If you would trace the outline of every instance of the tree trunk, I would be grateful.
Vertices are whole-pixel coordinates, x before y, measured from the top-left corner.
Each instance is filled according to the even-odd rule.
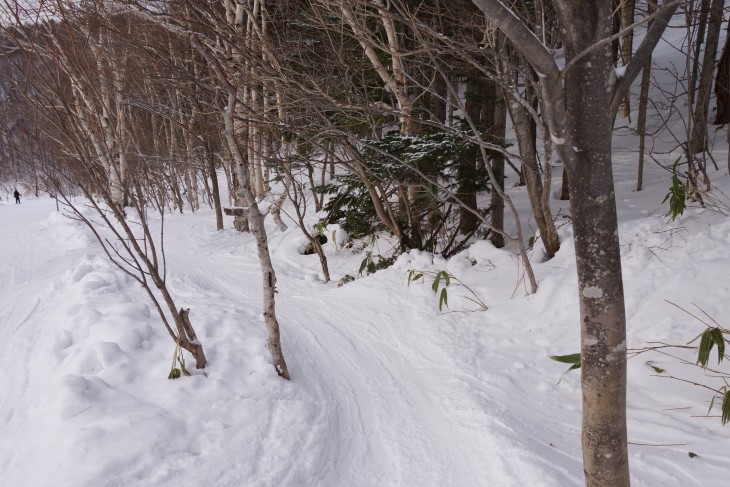
[[[615,201],[609,150],[608,154],[594,156],[591,170],[580,170],[571,180],[571,203],[578,274],[581,323],[581,349],[583,412],[582,445],[587,487],[629,486],[629,476],[626,419],[626,324]]]
[[[246,177],[240,174],[245,168],[234,162],[235,167],[231,169],[232,179],[232,184],[233,190],[230,195],[233,201],[233,204],[238,207],[246,207],[247,203],[242,191],[241,182]],[[239,232],[249,232],[250,228],[248,217],[244,214],[235,214],[233,225],[235,230]]]
[[[471,0],[496,24],[539,74],[544,106],[543,115],[549,124],[550,138],[569,172],[572,220],[574,229],[581,323],[581,340],[583,419],[582,442],[586,487],[626,487],[630,486],[626,421],[626,326],[619,241],[611,156],[613,120],[624,97],[659,40],[679,2],[663,6],[621,78],[616,77],[609,43],[599,44],[612,33],[613,2],[600,1],[555,0],[566,59],[565,68],[557,67],[553,54],[501,0]]]
[[[495,99],[493,103],[493,124],[489,131],[491,142],[503,147],[505,143],[506,121],[507,111],[504,99]],[[500,230],[504,230],[504,216],[505,204],[498,191],[492,191],[491,196],[490,213],[492,226]],[[498,185],[504,191],[504,179],[505,163],[504,156],[500,154],[495,154],[490,160],[495,179],[491,184]],[[505,244],[504,236],[500,233],[494,232],[491,237],[491,241],[494,246],[498,248],[503,248]],[[495,89],[495,95],[499,92]]]
[[[717,106],[716,115],[713,124],[726,124],[730,123],[730,22],[727,29],[726,41],[718,64],[715,82],[715,91],[717,102]]]
[[[707,123],[711,88],[722,21],[724,0],[713,0],[710,9],[708,30],[699,84],[697,91],[695,109],[693,117],[692,132],[689,143],[689,154],[696,154],[707,150]]]
[[[565,74],[566,112],[570,114],[567,128],[573,139],[569,142],[557,139],[556,146],[569,175],[571,210],[574,231],[581,323],[581,358],[583,410],[582,437],[584,468],[587,487],[623,487],[630,486],[626,421],[626,324],[617,220],[611,154],[613,116],[611,112],[612,93],[609,85],[614,68],[610,61],[610,46],[595,49],[594,45],[611,27],[611,6],[599,6],[589,14],[574,7],[573,2],[563,1],[558,6],[563,25],[570,25],[573,37],[566,39],[566,56],[568,63],[576,55],[590,49],[594,49]]]
[[[434,94],[431,96],[433,116],[434,120],[442,125],[446,126],[447,116],[447,108],[448,86],[446,81],[440,73],[437,72],[433,75],[435,76],[434,87]]]
[[[695,36],[693,45],[694,51],[691,61],[691,72],[688,89],[688,105],[691,109],[695,102],[695,94],[697,86],[697,80],[700,63],[700,55],[702,51],[702,46],[705,40],[705,34],[710,6],[710,0],[699,0],[701,3],[698,16],[695,20],[695,4],[697,0],[689,0],[685,9],[687,17],[688,36],[691,40],[691,30],[692,26],[697,26],[697,32]]]
[[[639,154],[638,169],[636,189],[637,192],[643,190],[643,179],[645,152],[646,126],[648,101],[652,62],[651,55],[645,64],[642,73],[642,77],[640,87],[640,94],[637,125],[637,131],[639,135]],[[647,0],[647,15],[653,14],[657,8],[657,4],[656,0]],[[653,23],[649,20],[648,27]]]
[[[605,85],[611,78],[610,48],[595,49],[568,72],[566,78],[566,111],[571,114],[567,122],[573,139],[569,148],[566,143],[556,143],[556,147],[566,165],[565,169],[569,172],[571,210],[574,232],[581,321],[581,345],[583,416],[582,445],[587,487],[609,486],[617,487],[630,485],[629,477],[626,418],[626,330],[619,241],[611,158],[612,117],[610,113],[611,94]],[[610,28],[610,11],[580,20],[563,10],[564,22],[569,22],[585,35],[575,38],[567,56],[568,60],[592,46],[598,39],[596,34]]]
[[[493,83],[481,77],[479,71],[475,69],[470,69],[467,81],[467,87],[465,97],[465,110],[466,114],[480,131],[490,128],[495,117],[494,112],[494,106],[491,102],[495,96]],[[460,162],[458,168],[458,196],[467,207],[459,206],[459,230],[462,235],[471,235],[481,222],[471,210],[477,210],[477,194],[474,182],[477,174],[477,165],[480,158],[480,154],[475,154],[473,158],[463,158]],[[488,117],[489,123],[485,124],[482,117]]]
[[[178,335],[180,343],[180,346],[190,352],[196,362],[196,368],[199,369],[205,368],[207,361],[202,346],[197,338],[189,318],[189,309],[183,309],[181,308],[175,318],[178,329]]]
[[[635,0],[623,0],[620,4],[621,29],[626,29],[634,22]],[[628,65],[631,59],[633,51],[633,44],[634,30],[629,30],[621,36],[621,58],[623,66]],[[622,103],[620,109],[622,117],[630,119],[630,96],[627,94]]]
[[[326,255],[319,239],[319,235],[313,235],[307,226],[305,220],[307,200],[305,196],[306,190],[302,185],[293,180],[293,176],[290,172],[286,177],[291,183],[287,185],[286,193],[293,204],[294,209],[297,215],[298,225],[302,232],[309,242],[315,252],[318,256],[323,273],[323,279],[324,283],[328,283],[331,279]]]
[[[268,333],[267,348],[271,355],[273,364],[279,376],[288,380],[290,376],[282,351],[279,326],[275,311],[276,276],[270,256],[266,231],[264,224],[264,217],[259,210],[255,195],[250,187],[250,181],[247,163],[238,147],[234,132],[233,114],[235,113],[236,97],[235,89],[229,88],[228,110],[225,115],[226,128],[225,133],[226,140],[237,167],[237,171],[240,177],[240,191],[248,207],[247,213],[251,231],[255,238],[262,275],[263,291],[263,314]]]
[[[213,155],[208,147],[206,147],[205,155],[207,164],[207,169],[210,177],[212,198],[215,206],[216,224],[216,230],[218,231],[223,230],[224,226],[222,208],[217,174]]]
[[[240,191],[248,207],[247,212],[252,234],[255,238],[262,277],[263,297],[263,316],[268,333],[267,342],[267,348],[271,356],[274,367],[279,376],[288,380],[290,376],[281,345],[280,329],[275,310],[276,276],[271,259],[264,222],[264,218],[259,209],[252,188],[248,164],[243,155],[236,136],[235,125],[235,113],[239,102],[236,89],[227,78],[218,60],[197,38],[193,37],[190,42],[206,59],[227,93],[227,105],[222,114],[225,123],[224,138],[240,178]]]
[[[562,175],[561,191],[560,196],[560,201],[566,201],[570,199],[570,185],[569,174],[565,166]]]
[[[636,191],[641,191],[643,188],[643,178],[645,153],[646,123],[649,85],[651,73],[651,60],[646,63],[642,72],[642,78],[640,88],[640,95],[638,112],[637,129],[639,136],[638,172],[637,174]]]
[[[541,237],[542,243],[548,259],[552,258],[559,249],[559,241],[551,213],[545,211],[547,206],[542,203],[545,197],[550,198],[549,191],[546,196],[543,191],[543,185],[538,164],[537,157],[535,132],[533,131],[532,118],[524,107],[515,101],[508,105],[510,112],[522,162],[522,175],[525,180],[532,211]]]
[[[282,151],[284,159],[281,163],[283,171],[283,184],[284,186],[280,195],[272,204],[271,211],[272,216],[277,226],[281,232],[286,231],[288,227],[281,217],[282,206],[288,197],[290,189],[293,183],[293,179],[291,171],[291,143],[284,137],[282,137]]]
[[[263,314],[268,333],[267,346],[272,358],[272,362],[279,376],[288,380],[290,376],[286,362],[285,362],[281,345],[280,329],[275,310],[276,276],[270,256],[266,231],[264,225],[264,217],[259,211],[255,196],[248,188],[244,187],[244,193],[249,205],[248,213],[252,233],[256,240],[258,255],[262,273],[263,291]]]

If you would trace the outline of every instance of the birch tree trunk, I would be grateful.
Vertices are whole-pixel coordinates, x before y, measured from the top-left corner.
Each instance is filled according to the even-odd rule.
[[[275,308],[276,276],[270,256],[266,231],[264,224],[264,217],[259,210],[255,195],[250,188],[250,180],[248,176],[248,168],[236,144],[233,125],[232,115],[235,111],[236,96],[233,90],[229,94],[228,111],[226,117],[226,139],[230,150],[239,169],[239,174],[242,178],[241,182],[241,190],[248,206],[247,212],[252,234],[255,238],[262,275],[263,293],[263,314],[268,333],[267,348],[271,355],[273,364],[279,376],[288,380],[290,376],[282,351],[279,325],[276,315]]]
[[[413,103],[408,90],[408,78],[402,46],[393,18],[389,11],[387,2],[383,0],[374,0],[373,4],[378,13],[377,17],[386,35],[386,41],[383,46],[391,61],[389,67],[385,64],[375,48],[377,43],[368,25],[368,19],[356,14],[349,2],[336,2],[343,19],[348,25],[361,46],[366,56],[386,88],[391,92],[397,103],[397,107],[399,131],[401,135],[410,136],[416,135],[416,125],[412,117]],[[411,238],[416,242],[406,242],[404,234],[399,235],[401,248],[406,248],[412,243],[420,244],[420,222],[415,217],[411,207],[422,188],[418,185],[410,185],[406,190],[400,192],[406,194],[401,200],[411,228]]]
[[[267,342],[267,348],[271,354],[272,362],[279,376],[288,380],[290,376],[281,345],[280,329],[275,310],[276,274],[272,264],[264,222],[264,215],[260,212],[256,198],[251,186],[250,168],[243,154],[236,137],[235,116],[237,112],[238,90],[228,79],[218,59],[196,38],[192,38],[192,44],[206,59],[213,69],[220,84],[227,94],[227,105],[222,115],[224,119],[225,127],[224,135],[228,150],[236,166],[236,171],[239,178],[240,191],[247,205],[247,215],[251,230],[256,242],[257,252],[262,274],[263,302],[263,316],[268,333]]]
[[[96,146],[101,147],[104,154],[101,160],[105,165],[113,202],[120,208],[124,208],[124,180],[126,176],[126,157],[120,155],[124,149],[120,143],[120,130],[125,131],[123,115],[117,112],[117,108],[124,110],[121,100],[121,75],[119,71],[119,67],[114,65],[116,58],[111,48],[113,43],[105,27],[109,22],[106,0],[100,4],[102,25],[95,34],[90,29],[86,30],[89,40],[89,46],[94,56],[98,73],[98,84],[95,88],[99,94],[101,110],[100,123],[103,134],[103,143],[100,139]],[[90,100],[91,95],[81,88],[83,82],[78,79],[79,92],[85,100],[87,109],[96,109],[95,103]]]

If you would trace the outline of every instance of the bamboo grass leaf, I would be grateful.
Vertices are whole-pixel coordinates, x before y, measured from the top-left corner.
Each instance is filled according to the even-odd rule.
[[[697,364],[704,368],[706,368],[709,362],[709,358],[714,342],[711,334],[713,329],[709,328],[702,333],[699,347],[698,351],[698,355]]]
[[[441,278],[441,272],[437,273],[434,279],[434,281],[432,285],[432,289],[434,293],[437,293],[438,291],[439,286]]]
[[[714,343],[718,348],[718,366],[724,358],[725,350],[725,341],[721,329],[717,328],[713,328],[711,332],[712,338]]]
[[[652,368],[656,373],[661,374],[666,372],[666,370],[660,367],[653,365],[654,364],[650,361],[646,362],[646,364]]]
[[[439,299],[439,311],[441,311],[444,304],[448,309],[448,300],[447,291],[445,287],[444,287],[441,292]]]

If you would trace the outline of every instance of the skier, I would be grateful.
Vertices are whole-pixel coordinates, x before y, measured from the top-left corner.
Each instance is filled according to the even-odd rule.
[[[14,195],[16,204],[20,204],[20,194],[17,189],[14,191]]]

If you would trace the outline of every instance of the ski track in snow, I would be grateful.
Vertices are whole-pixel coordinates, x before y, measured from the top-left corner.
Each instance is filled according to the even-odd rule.
[[[408,302],[378,288],[403,289],[403,282],[385,274],[338,288],[302,279],[311,269],[298,254],[288,257],[285,237],[273,244],[279,275],[278,313],[293,381],[284,384],[270,370],[263,347],[264,330],[260,311],[260,278],[253,241],[234,233],[214,234],[207,219],[189,215],[169,219],[166,227],[168,280],[180,305],[189,306],[210,361],[209,376],[166,382],[165,364],[172,347],[136,284],[106,262],[81,226],[54,213],[47,201],[30,201],[20,209],[3,208],[4,227],[14,229],[0,240],[8,269],[2,282],[2,331],[9,341],[0,363],[8,373],[0,405],[2,436],[16,440],[0,447],[0,468],[11,485],[203,485],[312,485],[321,486],[522,485],[546,479],[543,466],[510,441],[506,425],[490,411],[507,409],[485,395],[471,391],[481,387],[468,364],[458,363],[438,341],[438,326],[429,297]],[[226,380],[232,373],[248,375],[242,382]],[[44,457],[44,467],[37,470],[35,457]]]
[[[173,345],[141,288],[107,261],[81,225],[57,214],[48,200],[29,200],[20,207],[0,206],[1,247],[0,300],[0,368],[5,372],[0,385],[0,474],[8,487],[121,486],[437,486],[582,486],[579,374],[572,373],[556,384],[564,368],[546,359],[548,355],[576,352],[579,337],[573,245],[569,228],[563,228],[561,253],[549,262],[536,265],[541,291],[526,297],[512,256],[482,241],[448,261],[415,250],[399,258],[393,267],[340,287],[320,283],[317,257],[298,255],[301,238],[295,228],[283,234],[271,227],[270,244],[278,278],[277,311],[292,382],[279,380],[268,360],[261,306],[261,279],[253,239],[230,230],[214,232],[212,213],[168,215],[165,228],[167,280],[179,307],[187,307],[210,362],[206,373],[177,381],[166,381]],[[655,340],[684,344],[702,329],[664,302],[664,298],[689,307],[694,301],[718,319],[730,314],[726,276],[730,223],[717,213],[692,209],[675,223],[651,215],[622,225],[621,238],[631,349]],[[654,378],[646,360],[681,376],[702,380],[701,374],[664,356],[642,356],[629,362],[629,436],[633,486],[722,486],[727,473],[726,442],[716,418],[703,418],[709,398],[687,385]],[[439,313],[429,282],[405,284],[407,269],[448,270],[468,284],[490,306],[487,312]],[[624,218],[639,219],[639,210],[659,203],[665,184],[659,181],[652,192],[632,193],[626,184],[617,185]],[[334,279],[356,270],[363,256],[328,245]],[[450,287],[450,312],[474,309],[461,289]]]
[[[433,312],[419,313],[416,305],[404,312],[401,302],[383,297],[367,304],[372,311],[363,316],[352,316],[352,309],[363,305],[354,285],[344,289],[328,288],[321,292],[311,286],[312,294],[296,294],[302,290],[290,289],[289,278],[301,285],[301,278],[285,274],[290,268],[279,273],[279,320],[285,325],[283,338],[295,385],[300,384],[322,403],[322,412],[317,419],[324,422],[325,438],[337,438],[338,445],[324,457],[335,461],[330,465],[322,465],[316,481],[310,485],[479,485],[486,476],[508,479],[499,446],[488,435],[476,445],[477,436],[469,433],[473,427],[471,415],[462,423],[456,422],[453,407],[477,409],[476,405],[444,405],[443,397],[466,397],[462,382],[433,383],[433,369],[453,375],[458,371],[442,350],[426,342],[431,351],[440,354],[440,362],[425,356],[414,343],[419,336],[411,330],[419,323],[428,321]],[[253,278],[244,287],[255,286],[255,291],[236,296],[232,290],[241,288],[242,271],[233,267],[221,275],[214,276],[214,294],[225,294],[233,302],[243,299],[244,308],[256,308],[259,304],[258,265],[254,260],[243,267],[254,271]],[[211,282],[210,264],[200,259],[187,265],[181,281],[189,283]],[[180,245],[186,235],[173,234],[172,238],[180,249],[195,248],[197,242],[189,241]],[[255,259],[253,243],[248,241],[242,254]],[[524,475],[514,475],[514,480],[502,485],[523,485]],[[405,322],[392,318],[400,315],[409,317]],[[470,441],[458,441],[462,435],[468,436]],[[205,252],[204,244],[197,249]]]

